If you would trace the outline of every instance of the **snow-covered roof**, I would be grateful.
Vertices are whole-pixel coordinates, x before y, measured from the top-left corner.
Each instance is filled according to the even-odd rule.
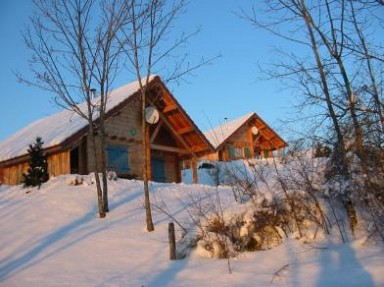
[[[208,131],[204,132],[204,134],[209,141],[215,149],[217,148],[225,141],[255,114],[254,113],[250,113],[231,121],[225,123],[219,126]]]
[[[82,129],[87,126],[87,121],[79,115],[70,110],[64,110],[60,112],[34,122],[9,137],[3,141],[0,142],[0,162],[25,155],[27,152],[29,145],[34,143],[37,137],[41,137],[44,143],[43,147],[48,148],[56,146],[62,143],[67,139]],[[136,93],[139,89],[139,82],[135,81],[116,89],[112,91],[108,97],[106,113]],[[79,109],[86,110],[87,106],[85,102],[79,105]],[[151,81],[157,76],[150,76],[149,80]],[[94,100],[97,101],[98,97]]]

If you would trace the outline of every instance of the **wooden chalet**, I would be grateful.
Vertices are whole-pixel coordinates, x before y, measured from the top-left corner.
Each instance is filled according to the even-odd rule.
[[[92,154],[91,145],[88,134],[88,125],[86,121],[71,111],[66,110],[35,122],[0,143],[0,181],[5,184],[15,185],[20,184],[23,178],[22,174],[27,170],[29,156],[27,152],[28,145],[34,143],[37,137],[41,137],[44,142],[43,147],[48,158],[48,167],[50,176],[57,176],[63,174],[87,174],[93,171],[92,167],[95,159]],[[158,76],[151,76],[148,86],[147,106],[156,110],[157,121],[149,125],[149,131],[146,136],[150,144],[149,149],[150,157],[149,168],[147,172],[150,180],[161,182],[181,182],[180,163],[186,159],[197,159],[205,154],[213,152],[213,147],[179,104]],[[109,170],[115,171],[119,176],[141,178],[143,165],[143,135],[141,129],[141,100],[138,82],[134,82],[112,91],[108,97],[106,119],[107,166]],[[195,175],[195,181],[197,181],[196,165],[194,165]]]
[[[219,160],[222,161],[227,161],[239,159],[267,157],[271,157],[273,152],[276,151],[280,152],[288,144],[271,128],[255,113],[251,113],[237,119],[225,123],[215,128],[204,133],[206,137],[211,143],[215,150],[214,152],[204,156],[203,159],[207,159],[213,161]]]

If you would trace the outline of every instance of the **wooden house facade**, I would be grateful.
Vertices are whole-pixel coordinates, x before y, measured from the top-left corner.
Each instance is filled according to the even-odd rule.
[[[272,128],[271,128],[255,113],[251,113],[237,119],[225,123],[204,133],[206,137],[214,147],[215,151],[206,155],[202,159],[214,161],[229,161],[238,159],[257,158],[264,158],[271,157],[273,152],[279,152],[288,145]]]
[[[15,185],[20,184],[23,178],[22,174],[27,170],[29,157],[27,153],[28,145],[35,142],[36,137],[41,137],[45,143],[43,147],[48,159],[49,175],[54,176],[65,174],[87,174],[93,171],[94,161],[101,155],[94,156],[92,145],[89,138],[87,122],[72,112],[64,111],[34,123],[0,143],[0,181],[5,184]],[[147,174],[150,180],[161,182],[181,182],[181,162],[186,159],[197,159],[205,154],[213,152],[213,147],[179,104],[158,76],[151,76],[148,86],[147,101],[146,105],[156,112],[158,119],[149,125],[147,136],[149,158]],[[107,168],[116,172],[119,176],[141,178],[143,171],[143,136],[141,126],[141,99],[138,82],[134,82],[111,92],[108,98],[105,127],[106,135]],[[100,139],[96,136],[96,142],[100,143]]]

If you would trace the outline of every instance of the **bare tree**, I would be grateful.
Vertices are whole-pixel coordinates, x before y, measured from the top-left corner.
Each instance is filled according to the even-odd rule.
[[[186,1],[182,0],[167,1],[163,0],[153,0],[137,1],[127,1],[129,7],[128,12],[128,23],[121,32],[120,41],[124,48],[125,54],[128,59],[128,70],[132,70],[136,77],[140,87],[141,101],[141,109],[143,145],[143,165],[142,174],[144,186],[144,198],[146,214],[146,227],[148,231],[153,231],[154,227],[151,212],[151,208],[149,192],[148,179],[149,144],[148,139],[149,132],[148,125],[145,119],[146,108],[152,103],[147,96],[149,92],[149,85],[151,74],[159,70],[167,70],[169,74],[165,77],[165,81],[175,80],[180,78],[194,70],[210,63],[215,57],[207,59],[203,58],[195,64],[190,64],[186,61],[187,55],[183,56],[172,65],[172,59],[178,49],[188,41],[196,32],[188,34],[181,34],[181,36],[172,40],[171,33],[173,27],[172,25],[177,18],[184,10],[186,6]]]
[[[34,0],[36,10],[24,35],[25,43],[32,53],[30,63],[33,79],[27,79],[22,74],[18,76],[20,81],[36,86],[53,94],[58,105],[77,114],[88,122],[88,134],[93,151],[94,163],[93,167],[96,183],[98,203],[99,217],[103,218],[108,210],[108,202],[104,129],[105,114],[111,82],[117,72],[121,47],[118,43],[116,33],[120,30],[124,20],[126,6],[116,0],[103,0],[99,1],[89,0]],[[99,99],[94,99],[95,87],[99,92]],[[98,172],[102,173],[102,184]],[[80,101],[86,104],[79,105]]]
[[[369,158],[368,139],[372,138],[370,126],[373,113],[377,116],[379,126],[382,131],[382,100],[380,94],[377,72],[381,73],[382,68],[374,69],[373,61],[382,65],[382,54],[380,50],[382,43],[375,43],[375,47],[367,41],[367,35],[374,33],[372,26],[364,27],[361,19],[367,19],[372,13],[367,9],[381,2],[367,1],[350,1],[346,0],[338,1],[270,0],[266,0],[262,2],[266,9],[261,11],[254,9],[252,14],[243,11],[242,16],[256,26],[265,30],[291,43],[301,47],[301,55],[296,51],[281,53],[286,59],[272,65],[272,69],[267,71],[269,77],[274,78],[278,77],[290,80],[296,84],[295,88],[303,97],[299,108],[311,112],[315,117],[311,118],[314,126],[320,127],[328,123],[332,130],[331,135],[336,135],[335,151],[337,170],[332,172],[334,177],[341,175],[343,181],[350,181],[351,166],[346,156],[347,149],[358,156],[365,188],[357,189],[353,187],[344,188],[337,193],[343,197],[350,220],[350,225],[353,232],[356,222],[356,212],[352,200],[359,200],[366,197],[367,192],[372,192],[374,186],[367,175],[371,174],[372,166]],[[363,92],[371,98],[373,108],[368,108],[361,103],[369,101],[358,97]],[[382,146],[381,132],[377,132],[378,136],[374,146]],[[376,18],[368,23],[377,23],[376,27],[380,27],[380,21]],[[320,113],[323,109],[327,113]]]
[[[357,38],[355,45],[350,45],[346,47],[361,56],[359,58],[360,61],[365,62],[365,65],[368,77],[368,83],[362,86],[362,90],[370,94],[373,100],[374,104],[373,113],[377,114],[378,120],[379,130],[384,133],[384,116],[383,111],[384,105],[381,99],[380,94],[380,85],[377,74],[375,72],[374,63],[373,63],[376,57],[372,57],[373,52],[368,41],[367,37],[364,32],[362,26],[361,28],[363,22],[370,23],[370,22],[367,16],[362,19],[357,18],[359,16],[354,4],[353,1],[350,1],[351,21],[358,37]]]
[[[329,119],[336,138],[335,145],[336,154],[337,154],[336,162],[338,169],[343,176],[347,178],[348,170],[345,154],[345,145],[340,122],[340,116],[345,112],[345,108],[336,104],[333,93],[333,86],[330,80],[329,60],[323,58],[321,45],[316,37],[313,27],[311,25],[312,20],[308,10],[303,2],[294,0],[290,1],[278,0],[276,1],[265,1],[267,8],[259,13],[255,9],[252,14],[243,11],[241,16],[252,23],[256,27],[264,29],[294,45],[300,46],[303,51],[307,51],[313,55],[313,61],[307,55],[300,57],[298,53],[291,53],[278,51],[281,56],[286,59],[272,65],[271,69],[262,71],[270,79],[282,78],[293,82],[292,88],[298,90],[301,98],[301,104],[297,105],[300,114],[305,115],[305,108],[312,112],[315,110],[317,114],[308,116],[316,125],[321,125],[327,122]],[[267,15],[274,14],[274,18],[270,20],[266,20],[260,19],[260,14]],[[303,122],[304,118],[299,116],[296,120]],[[281,26],[286,27],[288,26],[287,30],[281,31]],[[311,126],[310,131],[316,130]],[[314,109],[308,108],[310,106],[314,106]],[[290,25],[286,25],[289,21]],[[323,109],[325,113],[321,112]]]

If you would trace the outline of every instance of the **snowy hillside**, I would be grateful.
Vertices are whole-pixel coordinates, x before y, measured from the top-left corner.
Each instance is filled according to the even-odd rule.
[[[68,184],[74,176],[61,176],[51,180],[39,189],[24,189],[20,187],[0,186],[0,227],[1,231],[0,248],[0,286],[120,286],[151,287],[160,286],[309,286],[384,286],[384,275],[383,271],[384,249],[365,244],[361,241],[355,241],[345,244],[324,239],[309,243],[290,238],[275,248],[263,251],[242,253],[229,260],[232,274],[228,272],[228,259],[215,259],[204,257],[202,253],[195,249],[186,258],[174,261],[169,261],[168,233],[169,214],[186,227],[191,219],[187,209],[188,203],[193,196],[204,194],[218,194],[224,210],[237,208],[230,199],[232,195],[230,188],[201,185],[151,183],[155,232],[147,233],[144,227],[143,193],[141,181],[125,180],[110,181],[110,212],[105,219],[97,219],[96,192],[90,177],[86,177],[83,185],[75,186]],[[182,229],[176,226],[177,238],[180,239]]]

